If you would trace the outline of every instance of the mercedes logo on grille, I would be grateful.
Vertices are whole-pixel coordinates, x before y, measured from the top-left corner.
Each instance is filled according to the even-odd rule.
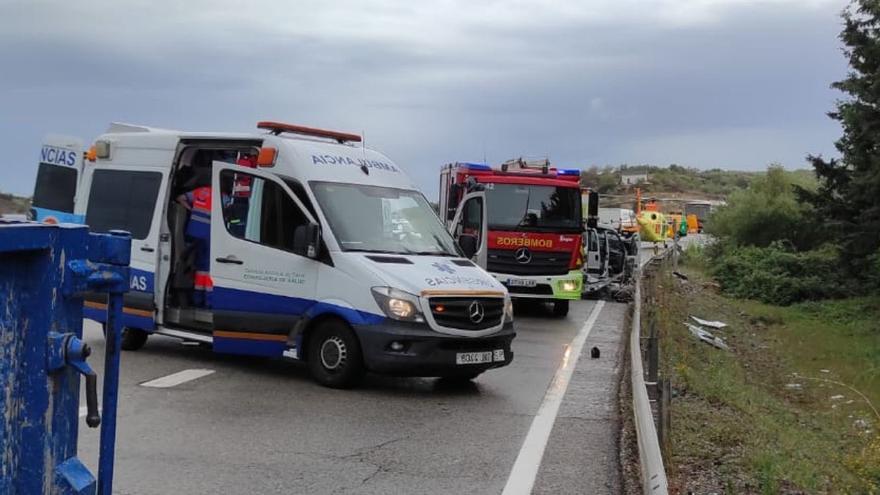
[[[470,320],[474,323],[479,323],[483,320],[485,315],[485,311],[483,305],[478,301],[473,301],[468,308],[468,312]]]
[[[530,251],[527,248],[523,247],[516,250],[514,254],[516,261],[521,264],[526,264],[530,262],[532,258]]]

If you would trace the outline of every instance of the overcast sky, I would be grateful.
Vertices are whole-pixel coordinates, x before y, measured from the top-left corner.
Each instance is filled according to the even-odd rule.
[[[31,194],[41,139],[49,131],[82,137],[88,144],[114,120],[190,130],[251,131],[258,120],[272,119],[366,134],[366,143],[408,168],[432,200],[436,194],[437,172],[443,163],[459,160],[499,162],[516,156],[545,157],[565,168],[627,163],[679,164],[701,168],[761,169],[771,162],[804,169],[806,153],[833,154],[840,127],[824,115],[841,95],[828,87],[847,72],[839,41],[841,0],[730,0],[414,1],[189,0],[185,2],[0,0],[0,146],[4,154],[0,191]]]

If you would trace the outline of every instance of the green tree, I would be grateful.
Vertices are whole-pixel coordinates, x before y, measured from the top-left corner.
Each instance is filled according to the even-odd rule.
[[[793,174],[785,171],[781,165],[770,165],[766,174],[754,179],[748,189],[734,192],[729,196],[727,204],[714,212],[706,226],[707,232],[717,237],[722,245],[735,246],[750,246],[765,247],[774,242],[781,241],[787,243],[798,249],[808,249],[816,243],[815,226],[811,216],[812,210],[810,205],[799,200],[795,193],[795,182],[799,179]]]
[[[815,206],[821,220],[841,238],[842,258],[852,274],[861,275],[867,273],[880,247],[880,0],[855,0],[843,14],[844,27],[840,35],[851,70],[845,79],[831,86],[847,94],[847,98],[837,102],[835,111],[829,113],[830,117],[840,122],[843,129],[843,135],[835,144],[842,158],[825,160],[820,156],[809,156],[821,185],[815,192],[801,188],[799,195]]]

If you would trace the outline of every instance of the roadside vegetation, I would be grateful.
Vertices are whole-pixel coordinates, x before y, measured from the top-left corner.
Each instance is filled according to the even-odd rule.
[[[658,302],[654,305],[661,346],[661,375],[671,379],[673,391],[670,442],[665,460],[673,493],[880,493],[880,419],[875,410],[880,401],[880,295],[779,306],[725,296],[718,291],[704,253],[692,250],[680,268],[689,278],[683,282],[666,271],[651,281]],[[722,350],[695,339],[684,324],[690,315],[724,321],[730,327],[713,332],[724,340],[731,350]]]
[[[845,79],[832,85],[845,94],[829,115],[842,124],[843,136],[835,143],[841,158],[808,157],[814,172],[812,178],[773,166],[727,198],[727,204],[715,211],[705,226],[713,241],[707,247],[688,249],[681,267],[687,280],[665,271],[646,281],[647,290],[658,299],[652,311],[660,333],[662,374],[673,382],[672,425],[666,460],[672,488],[679,493],[880,493],[880,215],[880,114],[880,1],[855,0],[843,14],[844,27],[841,36],[851,68]],[[728,322],[729,328],[713,331],[728,346],[703,343],[683,324],[691,315]]]
[[[740,298],[753,299],[772,304],[787,305],[803,301],[848,297],[876,289],[880,274],[880,266],[871,266],[857,275],[844,269],[842,235],[829,228],[813,205],[799,198],[799,191],[817,191],[818,182],[786,171],[780,166],[770,166],[766,174],[752,182],[748,189],[733,193],[725,206],[719,207],[707,222],[706,231],[715,239],[707,251],[711,264],[711,273],[718,281],[726,294]]]
[[[809,156],[817,181],[806,183],[777,167],[772,167],[763,179],[754,181],[747,190],[732,194],[726,206],[719,209],[709,220],[706,230],[717,238],[710,256],[718,266],[713,270],[727,293],[742,297],[753,297],[769,303],[789,304],[801,301],[877,293],[880,288],[880,134],[874,131],[880,124],[880,54],[880,3],[875,0],[857,0],[843,14],[844,28],[840,35],[851,69],[845,79],[831,85],[845,94],[829,115],[841,124],[844,134],[835,144],[841,156],[837,159]]]

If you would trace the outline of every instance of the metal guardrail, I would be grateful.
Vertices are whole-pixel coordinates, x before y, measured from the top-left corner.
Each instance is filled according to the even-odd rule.
[[[663,495],[668,494],[668,483],[663,462],[662,454],[644,377],[644,370],[641,349],[641,330],[640,326],[641,312],[641,269],[651,261],[664,255],[660,254],[651,258],[645,263],[640,266],[635,288],[630,345],[631,374],[634,418],[639,454],[641,480],[644,494]]]

